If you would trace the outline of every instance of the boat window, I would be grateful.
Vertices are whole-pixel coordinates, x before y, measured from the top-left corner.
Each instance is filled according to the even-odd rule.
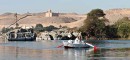
[[[9,33],[9,38],[15,38],[15,34],[13,33]]]
[[[17,38],[21,38],[25,37],[25,34],[23,33],[17,33]]]
[[[25,33],[26,37],[30,37],[34,35],[31,33]]]

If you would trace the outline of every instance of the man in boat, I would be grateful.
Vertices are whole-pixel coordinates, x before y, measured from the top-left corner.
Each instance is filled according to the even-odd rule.
[[[82,38],[81,34],[80,32],[74,42],[75,44],[79,44],[83,42],[81,41],[82,39]]]
[[[72,31],[71,33],[71,37],[70,38],[71,40],[75,40],[76,38],[73,33]]]

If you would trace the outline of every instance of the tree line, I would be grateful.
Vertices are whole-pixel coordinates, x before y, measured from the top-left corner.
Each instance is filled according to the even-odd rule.
[[[98,9],[94,9],[88,13],[87,16],[86,20],[84,20],[84,24],[79,30],[79,31],[84,32],[87,37],[91,37],[102,38],[110,38],[108,39],[117,38],[127,38],[127,40],[130,36],[130,19],[127,17],[123,17],[125,18],[120,19],[115,23],[112,25],[108,24],[109,22],[110,21],[106,18],[105,17],[106,14],[102,11],[104,10]]]
[[[36,24],[36,26],[29,29],[33,29],[35,32],[42,32],[47,31],[51,31],[55,29],[59,29],[58,28],[52,25],[45,27],[44,28],[42,24]],[[14,27],[16,28],[11,27],[9,28],[3,27],[1,31],[2,33],[6,33],[12,30],[17,29],[23,29],[20,27]]]

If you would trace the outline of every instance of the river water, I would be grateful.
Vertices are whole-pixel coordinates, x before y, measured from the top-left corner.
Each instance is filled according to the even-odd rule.
[[[0,41],[0,60],[130,60],[130,40],[92,40],[87,42],[94,44],[92,45],[94,45],[98,48],[97,50],[93,50],[93,48],[83,48],[69,49],[65,49],[62,47],[58,48],[56,47],[62,45],[62,41],[52,40],[54,41],[44,41],[28,42],[17,42],[13,41],[15,42],[10,42]]]

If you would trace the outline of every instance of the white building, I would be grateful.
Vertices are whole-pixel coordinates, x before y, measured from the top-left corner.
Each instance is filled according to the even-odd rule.
[[[45,16],[48,17],[58,17],[60,15],[58,13],[54,13],[50,10],[47,11]]]

